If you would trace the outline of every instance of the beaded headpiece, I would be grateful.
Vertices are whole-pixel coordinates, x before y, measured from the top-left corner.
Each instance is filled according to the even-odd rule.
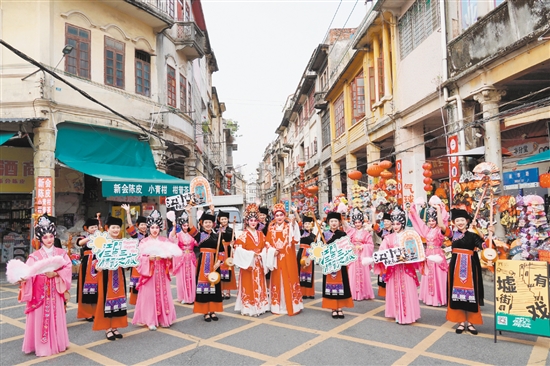
[[[364,214],[356,207],[352,209],[351,213],[350,211],[350,217],[351,217],[353,224],[355,221],[359,221],[363,222],[364,220]]]
[[[50,233],[54,235],[55,238],[56,234],[56,226],[54,222],[53,223],[54,218],[45,214],[41,216],[40,216],[35,227],[35,234],[37,238],[37,239],[41,241],[41,238],[46,234]]]
[[[396,221],[402,223],[400,224],[404,227],[406,223],[406,217],[405,212],[400,209],[398,207],[394,209],[391,214],[391,221],[394,222]]]
[[[278,212],[283,212],[286,216],[286,212],[285,205],[282,203],[278,203],[274,205],[272,209],[273,214],[276,214]]]
[[[163,229],[163,219],[159,211],[155,209],[151,213],[147,218],[147,225],[149,229],[154,224],[158,225],[161,230]]]
[[[244,218],[245,222],[249,220],[250,218],[254,218],[258,219],[259,217],[259,211],[257,205],[254,203],[247,205],[244,215]]]
[[[177,219],[177,222],[180,226],[185,224],[189,222],[189,216],[186,211],[184,211],[181,216]]]

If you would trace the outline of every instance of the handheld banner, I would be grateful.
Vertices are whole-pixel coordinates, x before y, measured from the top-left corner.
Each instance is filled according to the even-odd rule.
[[[183,211],[188,204],[194,204],[197,200],[193,193],[187,192],[187,193],[166,197],[166,208],[172,208],[177,211]]]
[[[508,331],[550,337],[550,307],[549,274],[548,263],[540,261],[500,260],[496,262],[495,275],[495,341],[496,343],[496,331]]]
[[[421,262],[426,259],[424,250],[421,238],[417,232],[412,230],[407,230],[400,234],[399,233],[398,242],[399,246],[394,248],[383,250],[373,253],[373,259],[374,263],[382,263],[387,267],[402,263],[410,263]]]
[[[354,252],[352,244],[349,237],[345,236],[331,243],[324,245],[321,241],[311,244],[311,247],[306,250],[309,257],[322,267],[323,273],[325,275],[336,272],[343,266],[350,264],[358,258]]]
[[[114,239],[110,238],[107,232],[96,232],[94,235],[90,236],[90,241],[88,242],[88,246],[96,257],[98,261],[96,267],[101,269],[110,270],[114,270],[120,267],[127,268],[139,265],[138,258],[139,253],[138,248],[139,241],[136,239]]]
[[[194,205],[201,206],[206,206],[211,205],[213,201],[210,186],[208,180],[201,176],[197,176],[191,180],[190,187],[190,191],[194,196],[195,201]]]

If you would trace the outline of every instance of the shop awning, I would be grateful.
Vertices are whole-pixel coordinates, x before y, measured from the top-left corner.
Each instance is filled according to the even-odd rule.
[[[169,196],[189,191],[189,182],[163,173],[156,169],[153,156],[148,141],[139,140],[139,135],[125,131],[69,122],[65,122],[58,125],[58,131],[55,156],[59,161],[73,169],[98,178],[102,181],[102,195],[106,197],[113,196]]]
[[[12,131],[0,131],[0,146],[4,144],[6,142],[17,133]]]
[[[518,161],[517,163],[518,165],[522,165],[533,164],[548,161],[550,161],[550,149],[545,151],[537,154],[524,159]]]
[[[445,155],[451,157],[454,156],[480,156],[485,155],[485,146],[481,146],[473,149],[467,150],[463,152],[459,152],[450,154]],[[503,147],[502,148],[502,156],[512,156],[513,154],[507,149]]]

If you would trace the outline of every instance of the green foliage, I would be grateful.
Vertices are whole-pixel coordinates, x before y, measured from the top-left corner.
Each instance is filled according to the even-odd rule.
[[[235,136],[236,136],[237,131],[239,130],[239,125],[238,121],[235,121],[231,119],[227,119],[226,121],[225,119],[225,126],[230,130],[232,135]]]

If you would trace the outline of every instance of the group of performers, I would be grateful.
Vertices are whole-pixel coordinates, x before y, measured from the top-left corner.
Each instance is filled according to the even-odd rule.
[[[170,284],[172,275],[176,277],[177,301],[183,304],[193,304],[193,312],[202,314],[204,322],[219,321],[218,313],[223,312],[223,300],[231,297],[231,290],[237,290],[235,310],[246,316],[258,316],[265,313],[296,315],[304,309],[303,298],[315,298],[315,263],[310,260],[307,248],[320,239],[327,245],[348,235],[358,260],[332,273],[322,275],[322,307],[329,310],[333,319],[345,318],[343,308],[352,308],[355,301],[375,299],[370,272],[378,273],[386,290],[378,292],[386,301],[385,316],[401,324],[412,324],[420,318],[420,300],[431,306],[447,306],[447,320],[458,323],[456,334],[467,330],[472,334],[478,334],[474,326],[482,323],[480,307],[483,303],[483,287],[480,264],[476,251],[482,248],[483,239],[467,229],[472,219],[465,210],[450,210],[454,231],[449,230],[448,214],[443,205],[427,208],[427,223],[421,218],[415,207],[410,208],[408,217],[414,228],[426,241],[426,254],[431,258],[438,255],[442,260],[398,264],[387,267],[364,260],[372,257],[374,250],[372,231],[382,238],[380,250],[398,247],[407,222],[407,214],[398,208],[384,215],[380,225],[368,226],[368,220],[358,208],[350,211],[350,223],[337,212],[328,212],[323,230],[315,218],[307,216],[300,218],[295,209],[287,214],[284,204],[278,203],[271,208],[272,220],[268,218],[269,208],[250,204],[245,209],[243,231],[236,236],[229,224],[229,215],[220,211],[216,217],[212,206],[198,218],[198,227],[193,226],[189,207],[178,217],[173,216],[168,237],[161,236],[165,221],[156,209],[147,217],[140,217],[133,224],[128,205],[121,206],[127,211],[127,234],[139,241],[139,264],[130,271],[129,302],[125,269],[103,270],[97,267],[98,260],[87,246],[90,236],[100,229],[100,222],[94,218],[85,221],[83,235],[76,240],[81,248],[81,265],[77,286],[78,318],[93,321],[92,330],[105,331],[106,338],[111,341],[124,337],[119,330],[128,326],[128,302],[136,306],[131,323],[155,330],[159,327],[169,327],[177,318]],[[69,343],[62,296],[71,287],[71,262],[65,251],[53,246],[56,233],[55,223],[45,214],[38,221],[35,232],[42,247],[29,256],[28,264],[57,256],[61,258],[57,269],[20,280],[20,300],[28,303],[25,312],[27,316],[23,352],[46,356],[65,351]],[[122,219],[109,217],[104,224],[110,239],[121,238]],[[452,257],[449,266],[441,247],[446,236],[452,240]],[[422,280],[418,282],[417,271],[422,272]],[[234,267],[239,267],[238,282]]]

